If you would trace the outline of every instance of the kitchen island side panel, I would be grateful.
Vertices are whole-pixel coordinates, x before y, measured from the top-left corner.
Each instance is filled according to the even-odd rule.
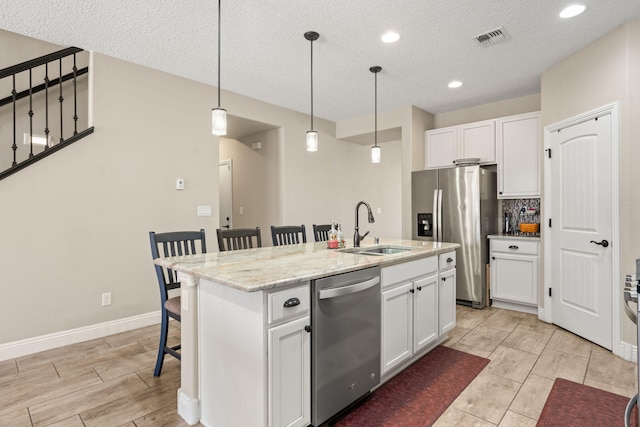
[[[201,279],[199,289],[199,360],[200,384],[201,423],[206,426],[267,426],[267,389],[266,342],[264,323],[264,292],[248,293]]]

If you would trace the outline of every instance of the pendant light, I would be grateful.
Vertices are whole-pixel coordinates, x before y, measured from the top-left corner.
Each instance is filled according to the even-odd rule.
[[[221,32],[221,0],[218,0],[218,82],[217,86],[218,94],[218,107],[213,109],[212,110],[212,134],[220,136],[226,135],[227,131],[227,114],[226,110],[220,107],[221,90],[220,87],[220,74],[221,66],[220,68],[221,56],[221,44],[220,40]]]
[[[374,121],[375,125],[374,130],[374,145],[371,149],[371,163],[381,163],[381,148],[377,144],[377,74],[383,69],[379,66],[374,66],[369,68],[370,72],[374,73],[375,81],[375,86]]]
[[[318,134],[313,128],[313,42],[319,38],[319,34],[313,31],[309,31],[304,34],[305,39],[310,41],[311,47],[311,112],[310,116],[311,124],[311,129],[306,133],[307,147],[307,151],[314,152],[318,150]]]

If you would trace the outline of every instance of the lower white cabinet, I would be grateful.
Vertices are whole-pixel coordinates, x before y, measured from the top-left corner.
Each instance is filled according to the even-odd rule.
[[[449,267],[441,273],[438,270],[438,256],[403,264],[401,269],[396,266],[382,269],[382,371],[383,375],[412,358],[415,354],[432,345],[455,326],[455,267]],[[455,252],[446,256],[455,258]]]
[[[539,285],[539,241],[525,240],[491,238],[491,257],[490,264],[491,272],[490,276],[492,305],[533,313],[537,313]]]
[[[308,316],[268,329],[268,374],[269,396],[269,426],[303,427],[309,425],[310,419],[311,384],[310,357],[310,335],[306,329],[311,324]]]
[[[441,336],[447,333],[455,327],[456,321],[456,269],[452,268],[439,274],[438,307],[439,305],[439,327],[438,334]]]

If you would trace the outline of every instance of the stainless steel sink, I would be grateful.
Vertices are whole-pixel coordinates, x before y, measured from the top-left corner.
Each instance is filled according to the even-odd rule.
[[[411,248],[394,246],[387,246],[381,245],[383,246],[363,247],[352,248],[341,250],[342,252],[366,255],[379,256],[391,254],[395,254],[409,251],[413,250]]]

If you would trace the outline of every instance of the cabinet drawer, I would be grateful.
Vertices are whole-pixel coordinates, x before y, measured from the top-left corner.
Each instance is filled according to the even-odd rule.
[[[438,270],[438,256],[432,256],[430,257],[420,259],[386,267],[381,269],[381,288],[391,285],[433,272]]]
[[[456,265],[456,251],[446,253],[442,254],[439,255],[439,270],[443,270],[457,266]]]
[[[268,323],[271,324],[287,318],[292,318],[308,312],[310,305],[310,285],[304,285],[268,294]]]
[[[539,243],[535,241],[531,241],[511,239],[505,240],[495,239],[491,239],[491,248],[492,252],[502,252],[516,254],[538,255],[538,249]]]

